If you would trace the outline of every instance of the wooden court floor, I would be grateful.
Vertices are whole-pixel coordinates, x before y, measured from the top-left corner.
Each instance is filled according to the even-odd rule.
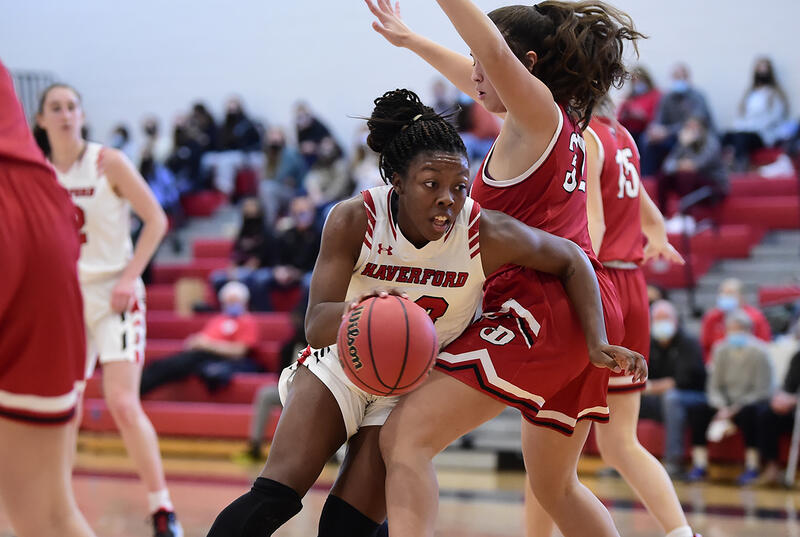
[[[677,489],[692,524],[706,537],[800,537],[798,514],[800,507],[800,492],[768,489],[743,489],[732,485],[718,484],[689,485],[678,483]],[[462,471],[439,469],[441,498],[437,535],[444,537],[499,537],[522,536],[522,486],[524,477],[520,472]],[[145,537],[150,535],[145,510],[144,488],[135,476],[129,458],[112,450],[82,450],[79,454],[74,481],[76,495],[81,509],[99,537]],[[212,458],[184,454],[179,457],[167,456],[165,460],[170,490],[187,537],[203,537],[218,511],[246,490],[261,466],[234,462],[230,458],[221,456],[229,447],[225,446]],[[616,478],[591,477],[598,462],[589,460],[582,468],[585,472],[581,479],[608,505],[622,537],[656,537],[664,535],[622,481]],[[278,537],[315,537],[317,519],[336,470],[331,464],[304,501],[304,510],[274,535]],[[0,537],[10,537],[12,533],[6,515],[0,509]],[[716,473],[731,474],[732,470]]]

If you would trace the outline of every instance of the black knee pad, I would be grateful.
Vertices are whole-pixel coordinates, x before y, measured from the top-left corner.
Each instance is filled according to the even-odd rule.
[[[302,507],[300,496],[293,489],[274,480],[263,478],[257,478],[250,491],[241,496],[225,508],[217,517],[209,532],[207,537],[269,537],[281,526],[300,511]]]
[[[345,501],[333,495],[328,495],[320,517],[318,537],[375,537],[375,533],[380,525],[372,520]]]

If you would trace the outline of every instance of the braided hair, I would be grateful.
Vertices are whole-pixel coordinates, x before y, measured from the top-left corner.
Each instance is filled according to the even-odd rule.
[[[367,124],[370,132],[367,139],[367,145],[380,155],[379,164],[381,176],[387,184],[391,182],[395,174],[404,175],[413,159],[422,152],[440,151],[468,156],[462,140],[452,125],[442,116],[429,107],[424,105],[415,93],[406,89],[398,89],[386,93],[374,101],[375,107]]]

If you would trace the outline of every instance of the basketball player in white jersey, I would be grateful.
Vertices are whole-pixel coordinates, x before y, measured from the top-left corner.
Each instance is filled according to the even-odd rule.
[[[106,402],[127,448],[148,491],[148,500],[156,537],[176,537],[182,535],[166,486],[156,434],[140,403],[139,388],[145,345],[145,290],[140,275],[155,252],[167,228],[166,217],[144,180],[121,152],[83,139],[84,118],[80,97],[74,89],[64,85],[53,85],[43,92],[36,120],[35,137],[55,169],[59,181],[70,193],[77,209],[81,248],[78,264],[78,274],[83,298],[87,340],[86,379],[92,376],[98,359],[103,366],[103,386]],[[135,250],[130,237],[130,213],[131,207],[144,223]]]
[[[357,388],[345,375],[338,360],[335,343],[342,315],[368,295],[402,294],[425,308],[433,319],[441,347],[455,339],[470,323],[481,300],[485,276],[510,263],[558,275],[576,292],[576,308],[589,310],[603,318],[595,272],[584,253],[573,243],[531,228],[502,213],[483,210],[467,196],[469,172],[465,146],[452,126],[408,90],[394,90],[377,99],[369,125],[368,146],[380,154],[381,174],[389,185],[371,189],[334,207],[325,225],[320,253],[313,273],[306,323],[307,348],[297,364],[283,371],[279,385],[284,408],[265,467],[250,491],[221,511],[208,537],[266,537],[301,510],[301,499],[319,476],[323,467],[344,442],[349,443],[345,461],[323,509],[317,536],[373,537],[379,534],[386,512],[384,489],[385,471],[378,445],[378,432],[399,398],[374,396]],[[632,367],[636,356],[625,349],[606,345],[609,367],[617,366],[616,358],[628,370]],[[520,310],[519,325],[536,323]],[[504,336],[489,331],[484,336],[495,343]],[[533,325],[522,329],[536,331]]]

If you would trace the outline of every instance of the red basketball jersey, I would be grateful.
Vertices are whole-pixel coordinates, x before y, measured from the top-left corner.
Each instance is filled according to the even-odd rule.
[[[583,249],[590,258],[594,258],[587,228],[585,170],[585,143],[579,126],[563,108],[559,107],[560,116],[557,131],[541,158],[521,175],[511,180],[496,181],[491,178],[491,157],[495,146],[489,151],[479,170],[471,191],[471,196],[484,208],[503,212],[530,226],[573,241]]]
[[[50,170],[50,166],[47,164],[44,156],[32,137],[21,106],[16,96],[12,79],[4,65],[0,61],[0,158],[5,161],[16,160],[41,165]]]
[[[586,136],[593,136],[599,148],[599,158],[602,164],[600,180],[606,229],[602,241],[598,257],[601,262],[620,261],[639,264],[643,258],[643,237],[640,220],[640,162],[639,153],[635,143],[629,132],[614,119],[602,117],[594,117],[586,131]]]

